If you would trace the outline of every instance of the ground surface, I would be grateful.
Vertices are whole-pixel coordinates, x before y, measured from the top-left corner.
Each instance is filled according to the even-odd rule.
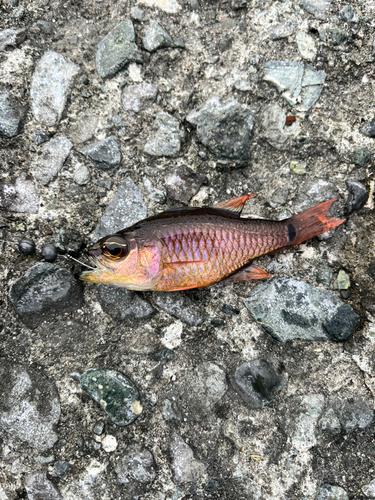
[[[302,1],[188,0],[149,2],[124,1],[0,0],[0,207],[1,321],[0,344],[0,499],[166,499],[191,498],[312,500],[375,498],[375,456],[373,417],[375,390],[375,325],[374,164],[374,50],[375,4],[371,1],[306,0]],[[117,295],[92,284],[74,286],[81,267],[59,257],[55,263],[74,275],[44,266],[22,285],[14,302],[24,311],[18,315],[9,298],[10,285],[43,260],[39,251],[45,243],[59,244],[60,252],[79,256],[84,245],[116,223],[118,229],[146,216],[180,204],[210,205],[245,193],[258,193],[245,207],[244,215],[280,219],[337,196],[334,215],[352,214],[332,235],[259,259],[258,264],[274,274],[310,284],[307,301],[318,309],[326,306],[315,298],[316,288],[327,290],[352,308],[343,322],[352,328],[344,342],[335,342],[321,331],[310,335],[320,340],[300,340],[307,322],[289,302],[301,300],[292,292],[283,311],[291,341],[281,344],[255,321],[245,302],[258,282],[220,284],[208,289],[175,294],[170,300],[150,293]],[[120,372],[134,383],[130,425],[120,426],[80,387],[79,376],[93,368]],[[98,44],[116,26],[127,19],[133,23],[135,39],[129,22],[114,43],[127,46],[122,59],[109,47],[96,66]],[[18,251],[17,242],[25,236],[37,242],[37,254],[28,257]],[[113,216],[98,223],[121,185]],[[241,381],[249,390],[244,394],[239,387],[237,367],[261,359],[243,372]],[[157,22],[168,34],[145,33]],[[115,386],[121,404],[130,396]],[[336,284],[339,270],[350,283]],[[57,54],[39,63],[48,50]],[[304,96],[309,90],[316,96],[306,102]],[[312,66],[313,80],[303,80]],[[100,149],[96,143],[114,137]],[[27,30],[11,34],[5,30]]]

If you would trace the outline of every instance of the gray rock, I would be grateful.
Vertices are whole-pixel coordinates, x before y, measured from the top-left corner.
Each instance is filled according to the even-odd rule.
[[[39,196],[33,181],[27,179],[25,175],[23,174],[16,179],[14,183],[6,183],[0,184],[0,208],[4,209],[8,211],[23,213],[38,213],[39,210],[40,200]]]
[[[204,317],[199,307],[190,299],[182,293],[170,294],[159,292],[153,292],[153,302],[164,311],[174,317],[180,320],[190,326],[200,326],[204,320]]]
[[[155,157],[166,157],[175,156],[181,151],[181,144],[185,139],[185,132],[184,128],[180,126],[180,122],[170,114],[163,112],[157,114],[154,126],[156,132],[152,137],[148,139],[144,147],[144,152]]]
[[[68,61],[60,54],[53,51],[46,51],[37,64],[32,79],[30,91],[30,95],[32,110],[35,119],[47,126],[52,127],[58,124],[64,111],[75,77],[80,71],[79,66]]]
[[[372,120],[372,121],[366,124],[362,127],[361,132],[368,137],[373,138],[375,138],[375,120]]]
[[[297,98],[300,94],[302,89],[302,80],[304,72],[304,64],[301,62],[290,62],[273,60],[265,63],[264,68],[264,80],[273,83],[279,92],[283,92],[283,97],[292,105],[296,104]]]
[[[171,434],[170,451],[172,459],[172,463],[171,466],[173,471],[175,483],[179,484],[187,482],[197,481],[204,473],[206,468],[204,464],[194,458],[193,452],[190,448],[177,433],[173,432]]]
[[[341,19],[345,22],[351,22],[356,23],[359,21],[358,17],[355,13],[354,8],[350,5],[344,5],[340,11],[340,15]]]
[[[5,50],[10,47],[13,48],[21,44],[25,40],[27,32],[26,29],[16,29],[18,30],[10,29],[6,29],[1,31],[0,32],[0,52],[6,51]]]
[[[223,397],[227,389],[226,377],[224,371],[218,366],[209,362],[204,362],[199,365],[196,370],[187,371],[184,378],[181,377],[181,391],[183,394],[183,398],[187,403],[190,409],[189,413],[197,420],[201,420],[202,416],[209,416],[213,408]]]
[[[14,98],[8,93],[0,93],[0,136],[2,135],[6,137],[13,137],[20,133],[22,127],[26,116],[26,109],[19,101]]]
[[[115,471],[117,475],[118,483],[122,485],[121,491],[125,494],[128,499],[138,497],[145,493],[156,477],[156,465],[152,453],[146,448],[139,444],[134,444],[136,445],[129,446],[121,456],[117,457],[115,468]]]
[[[289,192],[288,188],[278,188],[273,192],[269,201],[270,206],[274,208],[284,205],[286,203],[289,193]]]
[[[297,213],[312,207],[317,204],[325,201],[329,199],[337,198],[338,194],[335,186],[329,182],[321,179],[314,179],[314,180],[305,182],[302,187],[301,187],[297,196],[293,201],[294,205],[294,212]]]
[[[111,136],[103,140],[87,146],[81,149],[80,152],[87,157],[92,161],[94,165],[101,169],[106,171],[113,170],[116,168],[118,168],[121,162],[121,153],[119,147],[119,141],[115,136]]]
[[[364,147],[357,147],[354,152],[354,155],[353,160],[355,164],[361,167],[365,167],[368,163],[370,163],[372,156],[371,152],[366,148]]]
[[[27,494],[28,500],[62,500],[63,498],[58,490],[51,481],[47,480],[46,471],[41,470],[30,474],[26,475],[24,484]]]
[[[171,175],[166,180],[166,184],[167,194],[169,198],[181,204],[188,205],[191,198],[198,192],[204,181],[203,177],[202,177],[184,165],[173,170]]]
[[[176,414],[173,409],[172,404],[170,400],[166,399],[164,402],[163,407],[163,416],[164,420],[168,421],[171,420],[179,420],[178,416]]]
[[[295,106],[299,97],[301,104],[297,107],[302,111],[308,111],[317,101],[321,93],[326,76],[326,73],[322,70],[317,71],[312,66],[304,64],[300,62],[290,62],[273,60],[264,64],[264,80],[274,84],[278,90],[291,106]]]
[[[68,462],[64,461],[58,461],[54,463],[54,468],[56,473],[58,477],[62,479],[65,478],[69,471],[70,467]]]
[[[282,372],[271,363],[264,359],[256,359],[243,364],[236,369],[232,379],[232,384],[236,390],[238,390],[243,400],[252,408],[256,409],[261,408],[275,399],[276,394],[286,386],[286,379]]]
[[[302,0],[302,5],[306,11],[313,15],[316,19],[325,20],[327,19],[331,3],[332,0]]]
[[[103,420],[99,420],[94,426],[93,429],[93,433],[99,436],[103,434],[105,426],[105,424]]]
[[[286,38],[291,35],[292,35],[298,23],[294,22],[284,22],[286,23],[281,23],[273,24],[268,28],[268,32],[271,39],[276,40],[284,38]]]
[[[362,491],[366,496],[368,498],[375,498],[375,479],[372,479],[369,484],[365,485],[362,487]]]
[[[46,133],[36,129],[33,132],[33,140],[34,144],[38,145],[38,146],[50,140],[51,136],[49,133]]]
[[[40,19],[35,23],[35,27],[39,30],[46,35],[52,35],[54,32],[54,26],[52,22],[46,21],[42,19]]]
[[[145,300],[139,295],[133,291],[112,286],[104,285],[98,285],[95,289],[99,302],[104,312],[108,314],[115,320],[125,320],[130,321],[140,319],[145,319],[150,317],[156,312],[149,302]]]
[[[300,414],[296,420],[295,430],[292,437],[292,447],[301,452],[306,451],[313,447],[316,443],[315,433],[316,429],[316,425],[324,406],[324,396],[320,394],[308,394],[302,398],[302,404],[304,411]]]
[[[85,185],[89,182],[91,178],[89,169],[84,165],[80,165],[75,171],[73,177],[74,182],[75,182],[79,185]]]
[[[255,287],[245,301],[246,306],[254,318],[266,332],[280,342],[284,343],[295,339],[314,340],[343,340],[349,337],[356,329],[359,323],[359,317],[349,305],[343,303],[341,299],[326,290],[315,288],[302,281],[298,281],[290,278],[279,278],[267,283],[263,283]],[[345,318],[342,322],[340,318]]]
[[[329,37],[330,41],[333,46],[337,46],[340,45],[346,41],[348,37],[348,33],[344,30],[337,28],[327,28],[327,30],[326,31]]]
[[[330,434],[334,436],[340,434],[341,430],[341,426],[340,421],[334,410],[332,408],[328,410],[322,415],[322,416],[319,422],[319,427],[322,431],[326,431],[330,433]]]
[[[349,193],[346,206],[347,206],[348,214],[346,215],[350,215],[355,212],[361,209],[365,205],[368,198],[368,193],[366,187],[361,183],[357,181],[346,180],[346,185],[348,189]]]
[[[268,104],[262,111],[259,122],[260,132],[260,136],[267,140],[268,143],[279,150],[287,149],[291,144],[291,140],[300,132],[300,124],[296,121],[290,126],[285,125],[287,114],[286,110],[275,104]]]
[[[337,411],[340,422],[344,432],[346,433],[350,433],[357,429],[364,429],[370,427],[374,420],[374,410],[361,398],[357,396],[353,396],[352,398],[344,400],[339,400],[337,403]]]
[[[82,305],[83,299],[82,288],[81,283],[76,280],[70,271],[57,265],[48,263],[40,263],[29,268],[27,272],[12,283],[9,292],[9,297],[12,304],[21,319],[29,328],[33,329],[37,327],[45,321],[49,321],[57,315],[78,309]]]
[[[147,177],[143,177],[143,184],[151,199],[156,202],[159,203],[165,203],[166,199],[166,196],[164,192],[156,188]]]
[[[174,47],[174,43],[173,40],[167,31],[162,28],[158,23],[157,23],[148,28],[142,41],[145,49],[149,52],[153,52],[162,48]]]
[[[98,126],[99,120],[97,116],[89,112],[84,112],[79,114],[74,124],[70,128],[69,133],[69,137],[74,144],[79,144],[84,143],[92,139]]]
[[[132,85],[127,86],[123,89],[122,96],[122,106],[125,111],[130,111],[138,113],[147,107],[151,103],[155,102],[158,92],[157,86],[146,82],[141,82],[143,83]]]
[[[134,7],[132,7],[130,11],[130,16],[132,20],[141,22],[142,20],[143,22],[144,15],[144,11],[138,7],[136,6]]]
[[[317,53],[317,49],[313,38],[305,32],[299,31],[296,35],[296,40],[299,52],[304,60],[313,61],[315,58]]]
[[[110,77],[114,75],[128,64],[133,62],[142,63],[142,57],[135,42],[135,34],[133,25],[130,20],[124,20],[109,32],[98,45],[96,56],[96,67],[97,71],[102,78]]]
[[[97,225],[93,234],[92,241],[96,241],[102,237],[115,233],[134,224],[147,216],[147,209],[142,198],[141,193],[138,188],[130,178],[126,178],[124,182],[119,187],[115,195],[109,204],[104,214]]]
[[[1,385],[0,390],[0,426],[8,433],[40,451],[45,451],[52,448],[58,437],[54,430],[54,426],[60,419],[60,406],[58,394],[56,387],[45,375],[42,370],[16,365],[13,360],[8,362],[3,356],[0,366]]]
[[[322,488],[318,491],[317,495],[316,500],[349,500],[349,497],[345,490],[342,487],[329,485],[330,484],[324,484]]]
[[[48,142],[48,143],[43,149],[41,158],[36,167],[34,174],[37,181],[44,185],[48,185],[51,180],[53,180],[61,169],[68,156],[73,145],[66,137],[57,137]]]
[[[220,101],[219,97],[215,96],[206,101],[201,107],[193,111],[187,116],[186,120],[193,125],[197,127],[197,137],[199,141],[207,147],[213,154],[243,163],[247,162],[250,158],[250,139],[255,120],[254,115],[249,108],[233,99],[225,103]]]
[[[79,379],[81,387],[86,393],[100,405],[110,418],[115,425],[122,426],[130,425],[139,415],[143,411],[139,401],[139,393],[137,388],[133,382],[127,377],[121,373],[114,370],[98,369],[90,369],[83,373]]]

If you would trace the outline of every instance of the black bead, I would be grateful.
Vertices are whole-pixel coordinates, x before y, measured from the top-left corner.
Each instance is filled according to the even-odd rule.
[[[36,248],[35,244],[33,240],[26,238],[24,238],[19,241],[18,246],[19,250],[25,255],[31,255],[35,253],[35,248]]]
[[[43,245],[41,252],[42,257],[48,262],[53,262],[56,260],[57,256],[57,251],[55,247],[53,245],[49,244],[44,244],[46,245]]]

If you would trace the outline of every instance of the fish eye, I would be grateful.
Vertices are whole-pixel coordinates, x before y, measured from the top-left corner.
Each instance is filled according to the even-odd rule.
[[[102,251],[105,256],[111,259],[115,260],[124,257],[128,254],[128,245],[124,239],[116,236],[108,239],[103,243],[102,247]]]

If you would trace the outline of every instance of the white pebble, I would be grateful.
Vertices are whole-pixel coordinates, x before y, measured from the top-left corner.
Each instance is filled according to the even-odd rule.
[[[109,453],[115,451],[118,445],[116,437],[111,435],[107,435],[102,439],[101,443],[104,450],[105,451]]]

